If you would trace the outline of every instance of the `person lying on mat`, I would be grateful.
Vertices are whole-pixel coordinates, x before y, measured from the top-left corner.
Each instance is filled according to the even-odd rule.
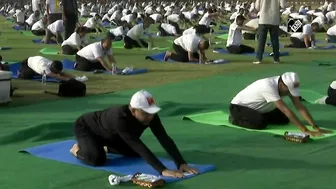
[[[147,31],[150,26],[150,25],[154,23],[153,19],[149,18],[146,18],[144,22],[137,25],[136,25],[129,30],[124,38],[124,47],[125,49],[140,48],[148,48],[149,46],[149,44],[141,38]],[[153,40],[151,36],[149,36],[148,40],[152,47],[153,41]]]
[[[41,43],[45,43],[47,44],[53,41],[52,38],[56,38],[57,45],[58,44],[62,44],[63,40],[63,39],[62,35],[64,31],[64,27],[63,20],[58,20],[47,26],[46,33],[45,37],[44,38],[41,42]]]
[[[186,163],[173,140],[169,137],[164,128],[157,113],[161,110],[155,103],[153,96],[144,89],[135,93],[132,97],[129,105],[125,105],[117,107],[113,107],[103,110],[84,114],[75,121],[74,128],[75,136],[78,144],[74,144],[70,151],[73,155],[86,164],[92,166],[103,166],[106,162],[107,158],[106,153],[111,153],[123,155],[129,157],[141,157],[158,172],[164,176],[182,178],[184,172],[193,174],[197,174],[199,171],[191,167]],[[173,159],[179,171],[170,170],[164,165],[160,161],[142,141],[140,138],[142,134],[149,127],[152,132],[166,151]]]
[[[76,56],[76,60],[75,69],[81,71],[88,71],[103,70],[112,71],[112,64],[115,64],[116,62],[111,49],[112,45],[112,36],[108,33],[106,37],[101,41],[93,43],[83,48],[79,51],[77,52]],[[109,63],[108,65],[105,60],[105,56],[107,56]]]
[[[315,32],[317,32],[319,27],[318,23],[313,23],[311,24],[307,24],[303,26],[303,31],[301,32],[297,32],[292,34],[290,38],[291,44],[287,45],[286,45],[283,47],[290,48],[315,48],[315,43],[316,45],[315,38]]]
[[[86,36],[87,32],[88,32],[86,27],[77,27],[75,30],[75,31],[68,39],[63,42],[61,46],[62,48],[62,54],[69,55],[74,55],[85,46],[89,43],[86,40]]]
[[[318,104],[324,104],[336,106],[336,80],[332,82],[328,88],[327,92],[328,96],[325,96],[320,99],[316,100],[315,103]]]
[[[244,26],[245,17],[241,15],[239,15],[235,18],[237,19],[230,25],[229,30],[227,42],[226,46],[229,53],[234,54],[253,53],[255,52],[255,49],[253,48],[242,44],[243,37],[242,36],[242,30],[256,31],[255,30],[257,29]]]
[[[47,77],[55,78],[62,81],[66,81],[75,77],[71,75],[63,72],[63,65],[61,61],[55,60],[53,61],[41,56],[33,56],[21,61],[21,66],[18,74],[18,78],[23,79],[32,79],[36,76],[41,76],[45,73]]]
[[[31,27],[31,31],[34,35],[39,36],[45,36],[46,34],[46,26],[48,21],[46,16],[45,15],[42,19],[33,24],[32,29]]]
[[[250,129],[255,129],[260,130],[264,129],[271,124],[282,125],[288,124],[290,121],[298,127],[303,132],[309,135],[316,136],[320,136],[325,133],[331,132],[319,128],[306,108],[300,101],[299,88],[300,83],[297,73],[291,72],[286,72],[280,76],[276,76],[257,80],[238,93],[232,100],[229,108],[230,114],[229,120],[231,124]],[[309,130],[305,125],[301,123],[295,114],[287,106],[281,98],[286,96],[289,96],[292,102],[305,120],[313,127],[314,131]]]
[[[184,35],[174,40],[173,45],[174,53],[169,51],[167,51],[165,55],[164,60],[167,61],[171,59],[178,62],[201,62],[203,63],[207,61],[207,59],[205,55],[205,49],[206,51],[209,47],[209,41],[203,39],[196,35],[191,34],[189,35]],[[200,51],[200,53],[197,52]]]

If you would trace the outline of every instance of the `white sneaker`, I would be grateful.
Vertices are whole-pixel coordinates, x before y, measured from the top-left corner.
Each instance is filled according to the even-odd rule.
[[[277,61],[274,61],[274,64],[279,64],[281,62]]]
[[[262,62],[260,61],[254,61],[253,64],[260,64]]]
[[[326,100],[328,97],[329,96],[324,96],[324,97],[319,99],[315,101],[315,104],[326,104]]]

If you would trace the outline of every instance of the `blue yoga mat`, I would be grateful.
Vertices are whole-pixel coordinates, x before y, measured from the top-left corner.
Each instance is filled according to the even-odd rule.
[[[32,42],[37,44],[41,44],[42,39],[33,39]],[[49,44],[58,44],[54,41],[49,41],[48,45]]]
[[[71,60],[67,59],[63,59],[65,60],[62,60],[63,68],[65,70],[74,70],[74,68],[75,62]],[[132,71],[128,72],[124,74],[121,75],[133,75],[147,73],[148,71],[148,69],[146,68],[138,68],[140,69],[135,69]],[[121,73],[123,69],[121,68],[117,68],[117,72],[120,73]],[[106,71],[105,74],[111,74],[111,72]]]
[[[222,54],[229,54],[227,50],[222,48],[214,48],[214,52]],[[246,53],[242,54],[236,54],[239,55],[254,56],[256,56],[256,53]],[[289,56],[289,52],[280,52],[280,56]],[[271,57],[270,53],[264,53],[264,55],[262,56],[267,57]]]
[[[20,62],[17,63],[9,64],[9,68],[12,73],[12,78],[17,79],[18,77],[18,71],[20,70],[21,64]],[[57,82],[57,83],[61,81],[54,78],[47,77],[47,82]],[[40,76],[35,76],[32,80],[38,81],[42,81],[42,77]]]
[[[102,26],[106,28],[110,28],[111,26],[112,25],[108,22],[102,22]]]
[[[145,57],[146,60],[151,60],[161,62],[166,62],[164,61],[164,57],[166,53],[167,52],[160,52],[162,53],[155,54],[148,56]],[[178,62],[181,63],[186,63],[195,64],[199,64],[199,62]],[[217,63],[218,64],[222,64],[229,63],[229,61],[227,60],[224,61],[220,63]],[[168,59],[167,63],[168,62],[177,62],[173,60],[171,60],[173,59]],[[216,65],[216,63],[215,63],[211,64],[205,64],[208,65]]]
[[[0,47],[0,49],[1,51],[6,50],[11,50],[13,48],[11,47]]]
[[[322,47],[318,47],[315,49],[322,50],[328,50],[335,49],[336,47],[335,45],[329,45],[327,46]]]
[[[20,30],[24,30],[24,28],[18,25],[13,26],[13,29],[19,31]]]
[[[25,152],[38,157],[57,161],[81,166],[97,170],[101,170],[115,173],[123,175],[132,175],[139,172],[149,174],[160,176],[158,172],[156,171],[141,158],[130,158],[118,155],[112,154],[107,154],[108,160],[104,166],[96,167],[89,166],[84,164],[72,155],[71,155],[69,151],[73,145],[77,141],[71,140],[64,141],[48,144],[27,149],[21,150],[19,152]],[[197,169],[202,173],[213,171],[216,169],[214,165],[188,164]],[[176,165],[173,161],[163,158],[159,158],[161,162],[165,165],[170,169],[176,169]],[[163,177],[161,177],[168,183],[177,182],[183,179]],[[190,175],[185,178],[191,178],[197,175]]]

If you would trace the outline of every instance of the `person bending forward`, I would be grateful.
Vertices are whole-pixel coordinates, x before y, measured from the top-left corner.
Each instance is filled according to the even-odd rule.
[[[75,156],[86,164],[92,166],[103,166],[107,159],[106,152],[118,154],[130,157],[141,157],[158,172],[164,176],[177,177],[183,177],[183,172],[194,173],[199,173],[196,169],[189,167],[183,158],[173,140],[169,137],[164,128],[157,113],[161,110],[155,103],[153,96],[144,89],[135,93],[132,97],[129,105],[125,105],[118,107],[112,107],[107,109],[89,113],[83,115],[78,118],[75,123],[74,128],[75,135],[78,143],[74,145],[70,151]],[[179,171],[175,171],[167,169],[146,145],[142,142],[140,138],[142,134],[149,127],[152,132],[166,151],[173,159]]]

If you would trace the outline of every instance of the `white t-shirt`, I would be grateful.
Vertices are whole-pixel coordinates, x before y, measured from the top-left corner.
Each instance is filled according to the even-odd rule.
[[[92,17],[88,19],[84,25],[84,27],[91,28],[92,29],[96,27],[97,23],[94,17]]]
[[[58,13],[62,13],[62,9],[61,0],[46,0],[46,4],[49,4],[49,9],[51,14]]]
[[[187,30],[183,31],[183,35],[187,35],[191,34],[196,35],[196,29],[193,27],[188,28]]]
[[[321,17],[323,16],[319,16],[315,18],[312,22],[313,23],[318,23],[320,27],[323,27],[324,23],[324,19],[323,21],[324,17],[325,16]]]
[[[157,13],[155,14],[150,15],[151,18],[156,22],[160,21],[162,19],[162,15]]]
[[[172,14],[168,16],[167,15],[167,20],[171,22],[177,23],[181,20],[180,19],[178,14]]]
[[[38,9],[40,12],[40,6],[39,8],[40,0],[32,0],[32,8],[33,12],[37,11]]]
[[[334,36],[336,36],[336,25],[335,25],[331,27],[327,30],[327,35]]]
[[[229,30],[227,42],[227,47],[230,46],[240,46],[242,43],[242,33],[241,29],[238,29],[238,24],[237,26],[236,22],[235,22],[230,25]]]
[[[231,102],[231,104],[234,104],[246,107],[248,107],[261,113],[266,113],[271,111],[275,109],[276,108],[273,102],[275,102],[281,99],[278,89],[278,81],[280,77],[281,76],[274,76],[276,77],[271,77],[258,80],[251,84],[241,91],[235,96]]]
[[[330,85],[330,86],[332,89],[336,89],[336,81],[333,81]]]
[[[69,45],[70,46],[74,48],[76,48],[82,44],[82,40],[79,34],[75,32],[66,40],[64,41],[63,42],[61,46]]]
[[[176,29],[173,25],[164,23],[162,23],[161,26],[161,28],[165,30],[168,34],[172,34],[176,35],[177,33]]]
[[[113,11],[112,17],[111,15],[110,20],[114,20],[118,21],[121,20],[122,16],[122,13],[117,11],[115,11],[114,13]]]
[[[252,19],[246,23],[245,26],[257,29],[259,26],[259,19]],[[251,31],[243,30],[242,33],[250,33],[254,34],[257,32],[255,31]]]
[[[126,21],[127,23],[131,23],[133,20],[133,14],[129,14],[124,16],[121,18],[121,21]]]
[[[326,17],[329,21],[334,20],[335,20],[336,16],[336,11],[331,11],[327,13],[326,16]]]
[[[110,15],[109,14],[105,14],[102,19],[103,20],[109,20],[110,19]]]
[[[34,23],[31,30],[44,30],[45,28],[45,26],[42,20],[37,21],[35,24]]]
[[[35,14],[33,13],[32,13],[25,22],[31,26],[36,22]]]
[[[105,56],[106,55],[111,55],[113,54],[111,49],[107,51],[105,51],[103,50],[101,42],[100,41],[91,44],[83,48],[79,51],[78,50],[77,55],[81,56],[81,57],[85,58],[90,61],[95,62],[97,62],[97,58],[101,58]]]
[[[119,27],[111,29],[110,28],[110,33],[114,35],[115,36],[123,36],[124,35],[124,31],[123,26],[119,26]]]
[[[143,26],[142,22],[141,24],[136,25],[130,29],[127,33],[127,36],[134,40],[137,39],[139,39],[142,35],[143,37],[143,35],[145,31],[143,27]]]
[[[210,17],[208,12],[206,13],[205,13],[199,22],[199,25],[205,25],[206,27],[210,27],[209,26],[211,22],[211,17]]]
[[[198,46],[201,40],[201,38],[200,37],[196,35],[191,34],[189,35],[184,35],[174,40],[174,42],[175,44],[180,46],[185,50],[189,52],[196,52],[200,49],[199,48]]]
[[[37,73],[41,75],[42,75],[44,70],[46,74],[47,74],[51,73],[50,68],[52,61],[45,58],[41,56],[33,56],[28,58],[28,67],[35,71]]]
[[[54,22],[47,27],[47,29],[48,29],[54,34],[58,33],[58,32],[62,33],[64,30],[63,20],[58,20]]]
[[[312,29],[310,24],[307,24],[303,26],[303,32],[297,32],[292,34],[291,37],[294,37],[299,39],[303,41],[304,40],[304,36],[306,35],[310,38],[313,34]]]
[[[24,23],[25,21],[25,16],[24,12],[23,12],[20,10],[16,12],[15,15],[16,19],[18,23]]]

